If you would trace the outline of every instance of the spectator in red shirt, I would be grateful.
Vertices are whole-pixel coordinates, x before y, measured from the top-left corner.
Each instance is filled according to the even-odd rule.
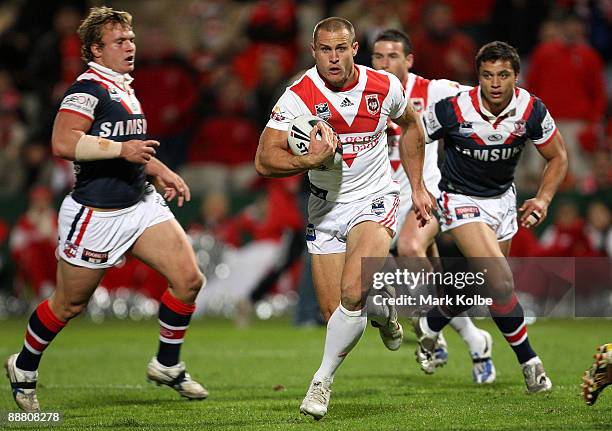
[[[197,73],[185,59],[178,54],[162,30],[157,27],[145,30],[143,48],[140,54],[138,67],[134,72],[134,89],[139,99],[147,118],[147,135],[161,142],[157,156],[172,169],[182,165],[185,161],[190,134],[195,118],[195,107],[198,97],[198,86]]]
[[[246,190],[257,176],[252,163],[257,148],[259,136],[259,130],[253,121],[246,116],[247,102],[248,98],[240,81],[236,76],[226,75],[216,85],[217,90],[211,112],[206,113],[210,115],[197,124],[188,152],[188,164],[181,170],[181,175],[190,186],[192,193],[199,194],[216,191]]]
[[[19,288],[30,287],[38,300],[51,294],[54,288],[56,265],[55,250],[57,243],[57,215],[53,206],[52,193],[47,187],[37,186],[30,191],[29,205],[25,213],[18,220],[11,233],[10,243],[11,257],[16,267]]]
[[[415,32],[412,37],[415,52],[428,53],[415,58],[414,72],[432,79],[450,79],[466,84],[474,82],[473,65],[471,60],[475,57],[476,49],[474,41],[469,37],[455,28],[450,6],[444,2],[436,1],[427,5],[424,10],[423,22],[424,28]]]
[[[582,179],[589,173],[589,164],[580,137],[590,135],[584,132],[597,126],[603,119],[607,102],[604,81],[604,64],[601,57],[586,41],[586,30],[584,24],[578,17],[570,15],[561,20],[546,24],[543,28],[548,29],[548,39],[541,42],[533,52],[526,78],[526,87],[541,98],[548,108],[566,142],[570,164],[570,173],[577,181]]]

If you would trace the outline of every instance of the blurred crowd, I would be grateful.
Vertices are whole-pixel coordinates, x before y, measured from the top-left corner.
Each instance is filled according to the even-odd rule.
[[[468,85],[477,83],[473,60],[478,46],[497,38],[515,45],[523,59],[519,85],[539,96],[549,109],[565,139],[570,156],[570,171],[560,198],[551,210],[549,225],[539,232],[520,231],[513,248],[513,255],[546,256],[612,256],[612,117],[612,4],[605,0],[354,0],[348,1],[238,0],[58,1],[6,0],[0,6],[0,245],[7,251],[0,262],[0,273],[11,265],[11,276],[0,276],[1,289],[30,289],[39,296],[53,288],[57,201],[72,187],[72,165],[50,154],[50,135],[57,107],[66,89],[84,69],[76,29],[90,6],[105,4],[133,14],[138,52],[133,86],[147,116],[149,135],[162,143],[157,156],[183,176],[202,205],[190,220],[182,220],[193,238],[207,245],[207,239],[240,253],[219,261],[207,274],[210,284],[216,279],[230,280],[232,271],[254,281],[238,295],[247,309],[276,287],[284,274],[294,272],[289,284],[298,285],[303,248],[303,177],[282,181],[258,179],[252,164],[260,132],[264,128],[273,104],[297,72],[313,65],[309,44],[314,23],[330,14],[348,18],[355,25],[360,48],[356,62],[370,66],[370,45],[379,31],[388,28],[404,28],[412,37],[415,54],[414,72],[428,78],[448,78]],[[110,271],[103,286],[131,285],[154,297],[163,291],[164,281],[128,258],[125,267]],[[517,188],[524,196],[535,193],[544,162],[533,149],[524,153],[517,176]],[[213,261],[212,248],[203,245],[200,256],[203,266]],[[27,210],[15,216],[15,203],[27,201]],[[265,262],[253,261],[250,256],[266,257]],[[237,195],[246,205],[235,206]]]

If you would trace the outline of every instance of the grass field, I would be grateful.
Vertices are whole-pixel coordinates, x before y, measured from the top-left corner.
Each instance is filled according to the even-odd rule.
[[[98,326],[84,319],[77,319],[70,324],[47,351],[41,365],[38,395],[43,411],[61,411],[63,421],[49,428],[79,430],[102,429],[232,429],[291,430],[295,429],[372,430],[595,430],[612,429],[612,390],[604,392],[595,406],[586,407],[579,396],[580,376],[589,364],[596,345],[612,340],[612,320],[541,320],[529,328],[530,339],[543,360],[554,385],[554,392],[547,395],[526,395],[522,376],[512,353],[490,321],[476,322],[492,333],[495,342],[494,359],[498,372],[497,383],[480,388],[471,383],[470,364],[464,344],[453,331],[446,330],[450,353],[450,363],[432,376],[422,374],[413,358],[414,338],[410,337],[399,352],[388,352],[381,344],[376,330],[369,328],[361,342],[349,356],[336,376],[328,415],[318,423],[299,414],[299,406],[313,373],[319,365],[325,328],[297,329],[282,320],[258,322],[248,329],[238,330],[225,320],[196,320],[188,333],[183,355],[191,374],[206,385],[211,393],[209,399],[201,402],[185,402],[171,389],[148,384],[144,378],[146,364],[156,349],[157,325],[155,321],[137,322],[110,321]],[[21,347],[25,319],[0,322],[1,360]],[[6,379],[0,383],[0,411],[4,420],[8,411],[16,411]],[[34,429],[29,426],[0,423],[0,429]]]

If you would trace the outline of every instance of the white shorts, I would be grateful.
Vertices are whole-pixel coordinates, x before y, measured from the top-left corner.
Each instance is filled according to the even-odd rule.
[[[400,190],[400,204],[397,217],[399,229],[401,229],[409,212],[412,208],[412,191],[410,187]],[[438,186],[441,176],[440,172],[437,168],[435,174],[425,179],[425,185],[428,191],[432,193],[437,200],[441,194]],[[397,239],[397,235],[392,244],[395,245]]]
[[[397,226],[397,211],[399,204],[399,194],[394,192],[385,193],[384,191],[354,202],[346,203],[329,202],[310,194],[308,209],[309,215],[309,223],[306,229],[306,236],[308,251],[312,254],[321,254],[342,253],[346,251],[346,243],[349,231],[358,224],[365,221],[374,221],[390,229],[395,233]]]
[[[441,196],[437,199],[441,230],[444,232],[465,224],[475,222],[483,222],[492,228],[496,234],[498,242],[505,241],[512,238],[518,231],[515,188],[513,184],[507,191],[498,196],[487,198],[450,193],[442,191]]]
[[[64,200],[59,211],[59,237],[58,254],[64,260],[76,266],[85,267],[95,269],[109,268],[120,262],[123,256],[145,230],[149,227],[167,220],[175,218],[164,199],[152,186],[148,185],[143,200],[130,207],[113,211],[96,211],[79,204],[69,194]]]

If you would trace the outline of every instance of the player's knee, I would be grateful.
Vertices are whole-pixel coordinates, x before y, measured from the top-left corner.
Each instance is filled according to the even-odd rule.
[[[186,294],[189,298],[189,299],[193,301],[202,287],[204,280],[204,276],[200,270],[196,269],[195,271],[191,272],[188,276],[185,281],[185,288]]]
[[[422,257],[426,256],[426,248],[421,244],[413,237],[409,238],[405,238],[399,237],[397,244],[398,252],[399,256],[412,257]]]
[[[61,304],[57,310],[57,318],[61,321],[66,322],[77,316],[86,308],[86,304]]]
[[[321,313],[322,318],[324,322],[328,322],[335,310],[335,308],[329,307],[321,307],[320,311]]]
[[[495,279],[489,283],[489,291],[491,296],[495,301],[499,301],[504,302],[510,299],[514,291],[514,283],[512,273],[509,269],[503,271],[496,275]]]

